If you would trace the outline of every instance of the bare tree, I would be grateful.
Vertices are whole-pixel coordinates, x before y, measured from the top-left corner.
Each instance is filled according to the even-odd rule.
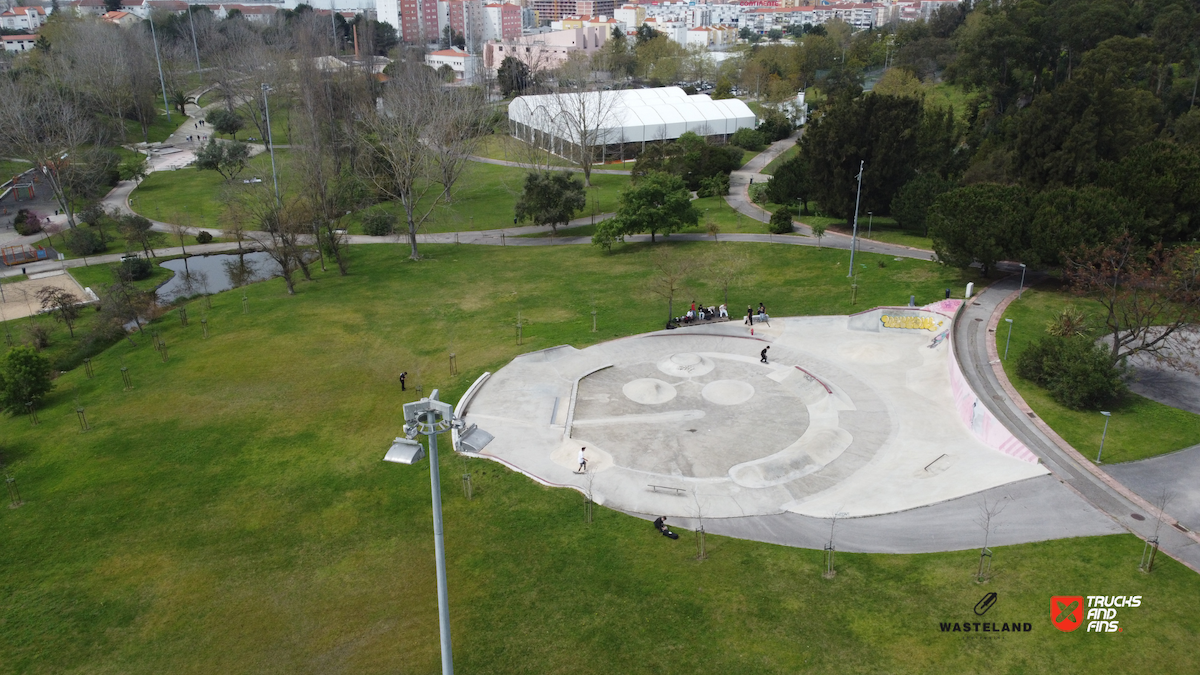
[[[364,113],[359,130],[359,139],[362,145],[359,167],[368,180],[385,196],[400,203],[403,207],[412,260],[420,259],[416,234],[451,187],[438,181],[447,179],[438,172],[437,150],[427,142],[439,123],[439,118],[445,115],[442,87],[432,70],[419,63],[403,62],[387,86],[376,109]],[[442,188],[434,198],[422,203],[423,199],[436,184]]]
[[[749,256],[741,251],[727,245],[722,247],[717,247],[711,253],[707,261],[706,270],[708,278],[719,285],[723,293],[724,304],[728,307],[728,288],[737,281],[749,262]]]
[[[436,168],[436,179],[443,189],[441,197],[446,204],[452,203],[452,188],[460,178],[486,129],[488,106],[484,92],[475,88],[455,88],[443,92],[443,113],[435,117],[429,131],[429,140],[437,151],[433,155]]]
[[[311,280],[304,257],[311,249],[307,243],[308,225],[311,221],[311,215],[302,199],[291,199],[282,202],[276,199],[273,192],[260,186],[250,186],[241,192],[233,208],[236,218],[243,223],[256,225],[262,233],[257,240],[264,250],[279,267],[289,295],[295,295],[295,273],[300,270]]]
[[[72,228],[76,225],[74,208],[77,189],[73,174],[93,168],[81,164],[87,147],[101,142],[91,121],[77,99],[67,92],[25,79],[19,82],[6,77],[0,85],[0,152],[30,160],[37,166]]]
[[[68,328],[70,335],[73,339],[73,328],[82,312],[78,298],[71,292],[63,288],[50,286],[45,286],[36,293],[43,311],[51,313],[55,320],[64,323]]]
[[[1007,505],[1000,499],[989,505],[985,497],[980,507],[980,514],[976,521],[984,531],[985,536],[980,555],[980,560],[977,572],[977,582],[984,582],[990,570],[991,552],[988,546],[990,535],[996,528],[996,521]]]
[[[602,148],[609,142],[608,133],[612,127],[617,125],[616,110],[619,101],[617,92],[604,89],[588,91],[591,74],[589,62],[585,59],[570,59],[560,70],[559,84],[552,96],[552,110],[550,114],[555,126],[555,133],[566,143],[571,145],[571,159],[578,164],[584,176],[586,186],[591,187],[590,178],[593,164],[597,161],[597,148]]]
[[[686,256],[674,254],[670,248],[660,247],[653,254],[652,261],[656,274],[651,281],[651,289],[655,294],[668,300],[668,325],[673,318],[673,300],[675,295],[683,290],[685,278],[691,273],[693,266],[693,258]]]
[[[1176,369],[1195,369],[1186,356],[1194,350],[1195,328],[1200,322],[1200,247],[1193,245],[1166,249],[1160,244],[1149,251],[1142,250],[1132,236],[1126,234],[1107,244],[1082,248],[1068,259],[1065,272],[1073,291],[1094,298],[1106,309],[1104,319],[1114,364],[1130,356],[1144,354],[1160,363]]]

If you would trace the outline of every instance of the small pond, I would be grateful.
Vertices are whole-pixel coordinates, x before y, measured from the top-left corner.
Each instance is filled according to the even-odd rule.
[[[159,303],[168,304],[179,298],[220,292],[278,276],[282,272],[279,266],[266,252],[254,252],[241,255],[229,254],[194,256],[184,259],[174,259],[161,263],[162,267],[172,270],[176,275],[156,291]]]

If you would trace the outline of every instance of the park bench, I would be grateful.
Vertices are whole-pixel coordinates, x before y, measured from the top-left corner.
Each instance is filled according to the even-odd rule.
[[[651,484],[647,487],[651,487],[654,492],[658,492],[660,490],[668,491],[672,491],[677,496],[682,496],[686,493],[686,489],[668,486],[655,485]]]

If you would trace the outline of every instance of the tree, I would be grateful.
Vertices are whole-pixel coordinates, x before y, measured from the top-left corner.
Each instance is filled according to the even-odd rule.
[[[573,218],[575,214],[584,208],[587,200],[583,183],[568,171],[537,171],[526,175],[523,191],[515,206],[515,215],[521,220],[529,220],[538,226],[550,225],[555,233],[559,225],[565,225]]]
[[[749,262],[749,256],[738,249],[726,245],[717,247],[707,258],[705,268],[707,278],[720,287],[722,291],[723,302],[728,307],[728,290],[741,276]]]
[[[162,235],[152,229],[152,222],[142,216],[134,214],[127,214],[120,217],[118,228],[124,238],[132,244],[140,245],[148,259],[154,256],[153,248],[160,240]]]
[[[769,232],[776,234],[786,234],[794,231],[793,224],[793,218],[794,214],[789,206],[782,206],[771,215],[769,226]]]
[[[691,202],[691,196],[680,177],[660,172],[652,172],[622,192],[621,202],[614,217],[604,221],[598,225],[592,242],[602,245],[611,245],[612,241],[631,234],[649,232],[653,243],[658,232],[667,234],[698,223],[699,213]]]
[[[55,87],[41,86],[26,80],[17,81],[7,77],[0,85],[0,150],[7,156],[24,158],[36,163],[72,229],[76,224],[75,215],[76,191],[71,178],[73,172],[95,175],[96,167],[78,166],[87,154],[87,147],[102,144],[90,116],[69,93]]]
[[[228,181],[234,180],[247,166],[249,158],[249,146],[239,141],[225,142],[218,142],[215,138],[211,138],[196,154],[195,165],[198,170],[215,170]]]
[[[712,145],[694,132],[686,132],[670,144],[649,146],[639,157],[633,172],[633,181],[637,182],[650,173],[659,172],[669,173],[681,177],[689,190],[698,190],[705,179],[719,175],[727,175],[741,165],[742,152],[737,147]]]
[[[695,257],[684,255],[678,255],[668,248],[660,248],[653,253],[652,261],[656,274],[651,280],[651,289],[653,293],[668,300],[668,315],[667,322],[669,326],[674,317],[673,310],[673,299],[675,295],[682,291],[685,278],[691,273],[695,262]]]
[[[149,174],[148,157],[139,153],[134,157],[122,161],[118,168],[119,175],[121,180],[126,181],[132,180],[136,183],[140,183]]]
[[[841,99],[830,106],[824,115],[811,122],[801,141],[801,151],[809,169],[813,196],[820,204],[823,211],[840,218],[851,218],[855,207],[860,163],[865,160],[862,188],[861,210],[886,213],[895,194],[916,172],[912,158],[918,154],[917,130],[920,122],[921,104],[917,100],[872,94],[859,99]]]
[[[82,311],[78,298],[71,292],[63,288],[51,286],[42,287],[36,294],[43,311],[51,313],[55,320],[65,324],[68,328],[70,336],[74,337],[73,328]]]
[[[1028,210],[1027,197],[1022,188],[984,184],[959,188],[939,196],[929,211],[929,232],[935,252],[941,262],[964,269],[978,262],[984,275],[988,275],[998,261],[1021,249],[1021,241]]]
[[[1185,357],[1195,349],[1191,332],[1200,322],[1200,247],[1193,245],[1164,248],[1160,243],[1148,251],[1140,247],[1133,235],[1123,234],[1112,241],[1092,246],[1083,246],[1068,256],[1064,272],[1073,292],[1096,299],[1105,309],[1104,324],[1107,330],[1111,362],[1115,364],[1132,355],[1143,354],[1173,368],[1192,368]]]
[[[427,141],[437,137],[439,126],[446,117],[442,87],[430,69],[419,63],[403,62],[384,89],[378,105],[365,110],[356,132],[361,146],[358,167],[366,179],[384,196],[401,203],[404,211],[411,252],[410,259],[420,259],[417,244],[417,232],[452,185],[441,171],[441,165],[435,156],[438,151]],[[421,201],[436,184],[442,188],[432,200]]]
[[[152,293],[137,288],[129,279],[123,278],[118,274],[115,281],[104,289],[101,306],[103,323],[118,327],[121,333],[125,332],[123,326],[133,322],[140,334],[144,333],[142,319],[150,315],[155,306],[155,299]]]
[[[768,199],[772,202],[780,204],[791,204],[797,201],[801,202],[801,215],[808,214],[808,205],[812,191],[809,181],[809,172],[806,165],[807,157],[803,155],[797,154],[780,165],[769,180],[766,189]]]
[[[236,112],[220,108],[211,111],[206,114],[206,123],[211,126],[216,133],[231,136],[235,141],[237,133],[245,126],[244,119]]]
[[[928,211],[938,197],[953,189],[955,185],[953,181],[943,179],[935,173],[925,172],[917,175],[898,190],[891,203],[891,213],[901,227],[920,231],[923,236],[928,236]]]
[[[565,140],[573,156],[568,157],[579,166],[586,186],[591,187],[591,178],[592,165],[600,159],[598,151],[614,139],[606,138],[609,128],[615,126],[614,107],[618,101],[615,92],[607,89],[587,91],[586,87],[591,75],[590,68],[584,61],[573,62],[569,60],[562,70],[565,84],[561,84],[551,96],[556,128],[555,135]]]
[[[818,240],[818,248],[820,251],[822,238],[826,232],[827,226],[822,223],[816,223],[809,226],[813,234]]]
[[[1138,227],[1141,243],[1149,244],[1157,242],[1170,243],[1200,239],[1200,154],[1190,149],[1162,141],[1156,141],[1136,148],[1116,161],[1102,164],[1099,173],[1098,185],[1109,189],[1136,205],[1143,215],[1144,221]]]
[[[524,95],[531,83],[531,74],[529,66],[519,59],[509,55],[503,59],[497,73],[497,80],[502,96],[506,98],[513,95]]]
[[[386,56],[392,49],[398,45],[400,41],[397,29],[386,22],[375,20],[371,20],[371,24],[374,41],[374,54],[378,56]]]
[[[10,349],[3,362],[2,385],[3,408],[14,415],[26,411],[26,404],[30,402],[39,404],[49,392],[53,390],[54,385],[51,379],[51,369],[49,361],[32,347],[17,346]]]
[[[1030,203],[1030,224],[1025,249],[1021,256],[1022,261],[1034,266],[1047,267],[1058,267],[1062,265],[1064,257],[1084,245],[1092,246],[1109,241],[1127,230],[1136,235],[1142,230],[1143,215],[1138,208],[1112,190],[1090,187],[1062,188],[1043,191],[1033,196]]]
[[[191,104],[195,104],[195,97],[189,95],[185,92],[181,90],[173,90],[170,94],[168,99],[171,106],[177,109],[181,117],[186,118],[186,105]]]

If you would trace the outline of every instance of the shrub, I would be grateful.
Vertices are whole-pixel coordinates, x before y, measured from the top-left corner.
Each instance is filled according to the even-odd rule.
[[[90,229],[85,229],[77,227],[63,233],[67,248],[75,255],[84,256],[103,252],[107,248],[98,232]]]
[[[793,129],[793,125],[783,113],[773,110],[766,110],[762,120],[756,129],[764,138],[764,142],[773,142],[784,139],[791,135]]]
[[[129,281],[134,281],[146,279],[150,277],[153,271],[151,261],[138,257],[130,257],[123,260],[118,270],[118,275],[122,280]]]
[[[768,227],[770,232],[776,234],[788,234],[794,232],[792,221],[794,214],[790,207],[782,207],[772,214]]]
[[[1017,360],[1017,374],[1045,388],[1058,403],[1073,409],[1096,409],[1122,395],[1125,390],[1121,370],[1112,363],[1108,348],[1096,344],[1086,337],[1065,337],[1045,336],[1025,350]]]
[[[32,348],[25,346],[16,346],[11,349],[3,359],[3,372],[0,376],[0,393],[3,397],[0,401],[4,409],[15,414],[26,411],[25,403],[31,401],[38,404],[53,388],[50,365],[47,359]]]
[[[199,244],[204,244],[211,243],[213,239],[212,234],[206,231],[200,231],[195,238]]]
[[[34,214],[27,209],[20,209],[17,213],[14,222],[14,228],[19,235],[24,236],[34,234],[42,230],[40,219]]]
[[[41,323],[34,323],[25,327],[25,332],[28,343],[36,350],[40,351],[50,345],[50,341],[51,332],[48,326]]]
[[[395,221],[393,215],[385,211],[374,211],[364,215],[362,221],[365,234],[372,236],[387,236],[395,233]]]
[[[765,145],[764,135],[758,131],[748,128],[743,128],[735,132],[730,138],[730,144],[751,151],[757,151],[762,150]]]
[[[730,189],[729,176],[725,174],[718,174],[700,180],[700,186],[696,194],[700,198],[715,196],[724,196],[728,194]]]
[[[767,193],[768,185],[766,184],[761,183],[749,185],[748,193],[752,201],[757,204],[762,205],[767,204]]]

